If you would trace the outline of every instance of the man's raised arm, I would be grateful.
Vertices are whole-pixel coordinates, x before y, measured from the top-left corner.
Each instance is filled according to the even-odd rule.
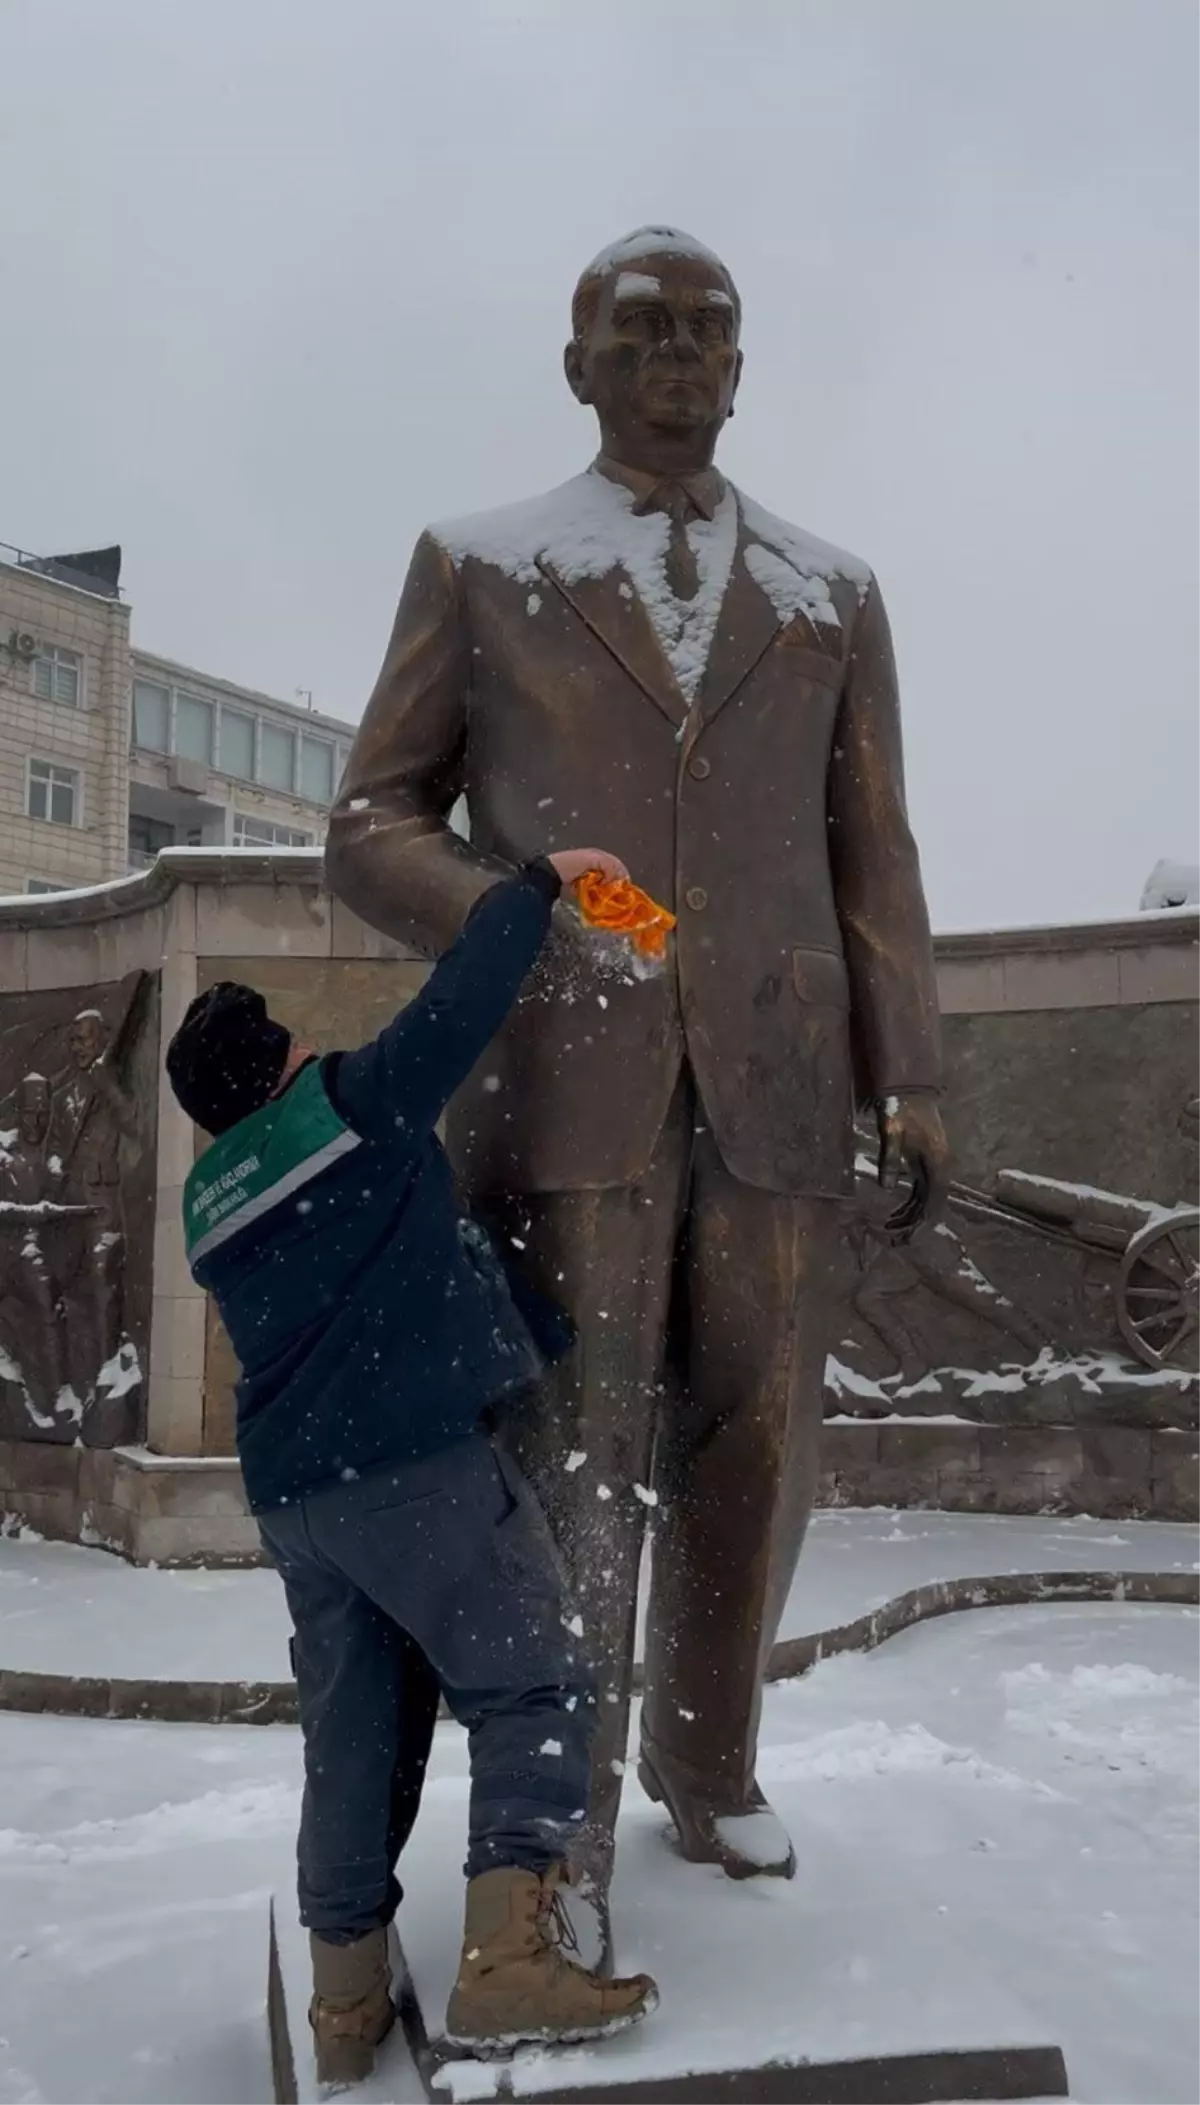
[[[426,532],[414,550],[384,662],[357,735],[330,822],[325,857],[329,887],[369,925],[428,954],[439,954],[453,943],[476,900],[500,877],[513,874],[500,860],[478,853],[446,823],[462,784],[471,652],[460,582],[448,553]]]

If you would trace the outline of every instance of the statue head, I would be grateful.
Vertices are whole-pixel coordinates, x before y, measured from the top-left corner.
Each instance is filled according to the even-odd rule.
[[[577,399],[596,410],[603,450],[627,466],[658,474],[694,472],[710,464],[721,427],[731,413],[741,371],[739,294],[728,270],[715,254],[680,230],[658,226],[639,229],[601,252],[580,276],[572,302],[572,336],[563,356],[567,380]]]
[[[50,1091],[47,1079],[39,1073],[29,1073],[20,1080],[15,1091],[15,1104],[19,1134],[23,1142],[30,1147],[40,1147],[48,1132],[50,1109]]]
[[[102,1016],[97,1009],[84,1009],[73,1018],[67,1030],[67,1048],[73,1064],[82,1071],[94,1065],[106,1048],[106,1034]]]

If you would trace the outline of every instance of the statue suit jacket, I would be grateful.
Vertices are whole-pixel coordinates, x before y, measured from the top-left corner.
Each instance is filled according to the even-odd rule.
[[[646,609],[661,581],[668,521],[639,519],[634,494],[594,468],[544,497],[425,532],[413,554],[389,645],[333,810],[326,857],[331,887],[368,923],[433,955],[450,946],[479,893],[514,866],[555,848],[593,844],[622,856],[636,881],[680,916],[669,969],[662,977],[631,981],[592,970],[585,938],[566,928],[552,941],[508,1022],[451,1108],[448,1146],[472,1189],[563,1190],[633,1184],[646,1168],[684,1061],[728,1170],[741,1180],[775,1192],[836,1196],[852,1189],[854,1099],[939,1087],[937,998],[918,857],[906,818],[896,674],[888,623],[878,586],[865,565],[767,514],[738,492],[735,549],[702,677],[689,706]],[[469,802],[470,842],[447,825],[459,794]]]

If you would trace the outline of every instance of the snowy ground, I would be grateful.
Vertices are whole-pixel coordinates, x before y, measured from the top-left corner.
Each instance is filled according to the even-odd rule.
[[[282,1588],[270,1571],[163,1571],[138,1569],[107,1553],[34,1539],[0,1537],[0,1667],[145,1679],[287,1680],[289,1626]],[[1069,1569],[1196,1572],[1200,1539],[1195,1527],[1162,1523],[1106,1522],[1060,1517],[973,1516],[934,1512],[854,1509],[819,1512],[814,1518],[780,1633],[785,1639],[847,1623],[906,1589],[938,1579]]]
[[[654,2066],[718,2065],[742,2055],[752,2030],[762,2051],[868,2050],[976,2035],[1062,2043],[1076,2099],[1088,2105],[1185,2105],[1196,2098],[1196,1810],[1197,1616],[1191,1609],[1092,1605],[970,1612],[906,1633],[867,1657],[840,1659],[766,1694],[760,1776],[797,1841],[802,1872],[794,1885],[738,1887],[665,1851],[659,1814],[629,1784],[616,1896],[623,1959],[660,1973],[664,2007],[639,2036],[607,2048]],[[263,2016],[266,1894],[289,1889],[299,1774],[298,1736],[288,1728],[183,1727],[0,1716],[0,2105],[264,2100],[270,2095]],[[438,2021],[454,1955],[465,1817],[465,1747],[456,1727],[442,1726],[411,1862],[402,1930]]]

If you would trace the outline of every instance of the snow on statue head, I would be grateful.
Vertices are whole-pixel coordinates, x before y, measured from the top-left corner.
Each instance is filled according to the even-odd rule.
[[[647,225],[602,249],[580,276],[572,300],[572,336],[564,355],[565,374],[576,398],[596,411],[604,451],[629,466],[662,475],[692,473],[710,465],[719,431],[732,411],[743,360],[738,344],[741,310],[736,284],[719,256],[679,228]]]

